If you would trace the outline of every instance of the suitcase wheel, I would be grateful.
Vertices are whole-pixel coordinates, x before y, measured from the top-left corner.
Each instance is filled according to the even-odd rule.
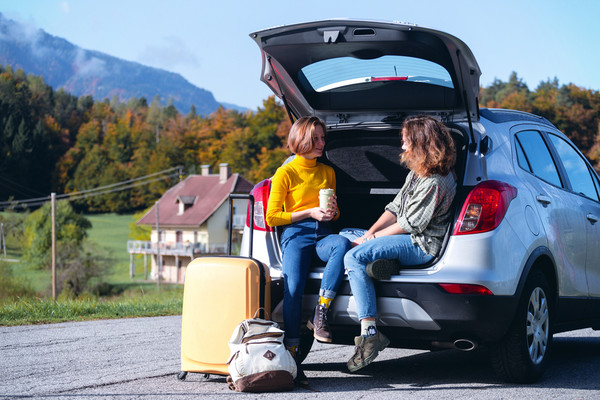
[[[178,379],[182,381],[186,379],[188,372],[186,371],[181,371],[177,376]]]

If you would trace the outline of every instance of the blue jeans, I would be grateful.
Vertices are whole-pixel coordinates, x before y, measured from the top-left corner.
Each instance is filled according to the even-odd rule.
[[[328,222],[319,222],[313,219],[306,219],[285,226],[281,238],[284,284],[283,315],[286,346],[300,345],[300,328],[302,312],[302,299],[308,274],[315,256],[326,263],[319,293],[322,296],[333,299],[342,281],[344,274],[343,257],[351,247],[350,241],[344,237],[332,233]]]
[[[376,297],[374,285],[371,277],[366,274],[366,265],[378,259],[398,260],[401,265],[416,265],[426,263],[434,257],[426,253],[417,245],[412,242],[409,234],[394,235],[379,237],[365,242],[353,248],[344,256],[344,263],[347,270],[351,288],[356,304],[359,319],[363,319],[377,316]],[[366,230],[360,229],[344,229],[339,233],[351,241],[357,238],[363,236]]]

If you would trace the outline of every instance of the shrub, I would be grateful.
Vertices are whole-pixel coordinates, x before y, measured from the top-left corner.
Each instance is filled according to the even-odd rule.
[[[23,255],[23,260],[35,268],[42,269],[51,267],[51,234],[52,230],[51,211],[51,204],[47,203],[39,209],[29,215],[25,221],[25,227],[23,241],[24,254]],[[57,248],[74,246],[78,247],[87,236],[86,230],[90,228],[91,224],[85,217],[78,215],[67,201],[58,201],[56,205],[56,232]]]
[[[29,297],[35,294],[29,284],[15,277],[12,270],[12,266],[6,262],[0,261],[0,302],[22,297]]]
[[[97,287],[103,284],[101,280],[109,269],[114,260],[107,252],[89,241],[85,240],[79,245],[68,243],[62,243],[58,251],[57,264],[57,293],[61,293],[65,297],[76,297],[86,292],[95,292]]]

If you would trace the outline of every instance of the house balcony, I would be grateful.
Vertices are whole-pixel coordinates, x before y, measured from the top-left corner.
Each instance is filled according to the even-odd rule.
[[[232,228],[235,230],[243,230],[245,226],[247,217],[245,214],[235,214],[233,215]]]
[[[207,245],[203,243],[161,242],[159,248],[156,242],[147,241],[129,240],[127,243],[127,249],[130,254],[145,254],[156,255],[160,253],[161,256],[183,256],[193,258],[203,254],[225,254],[227,251],[227,243],[220,243]]]

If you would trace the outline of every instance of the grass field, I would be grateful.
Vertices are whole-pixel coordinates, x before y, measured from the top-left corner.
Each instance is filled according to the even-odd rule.
[[[0,304],[0,326],[11,326],[29,324],[54,323],[70,321],[79,321],[97,319],[109,319],[135,317],[146,317],[172,315],[180,314],[182,307],[182,292],[180,287],[173,285],[164,285],[159,295],[154,286],[146,286],[146,292],[141,284],[139,288],[130,288],[120,296],[109,298],[84,297],[73,299],[59,299],[55,302],[50,298],[23,298]]]
[[[92,228],[87,231],[89,240],[106,249],[115,261],[108,275],[104,279],[107,283],[117,285],[126,285],[142,281],[144,277],[144,265],[142,256],[134,256],[135,276],[133,282],[130,278],[130,259],[127,250],[127,241],[129,237],[129,223],[134,222],[133,215],[129,214],[124,215],[112,214],[93,214],[84,216],[92,223]],[[13,264],[14,275],[21,279],[29,282],[34,290],[41,293],[48,293],[51,282],[51,276],[49,271],[33,270],[26,268],[18,262]],[[21,255],[21,249],[12,248],[8,258],[18,259]],[[148,270],[151,262],[148,258]]]
[[[134,222],[133,215],[128,214],[124,215],[112,214],[95,214],[84,216],[91,222],[92,227],[88,232],[88,239],[93,242],[107,249],[115,261],[111,274],[105,278],[110,283],[122,283],[130,280],[129,270],[130,262],[129,254],[127,251],[127,242],[129,238],[129,224]],[[143,259],[141,256],[133,257],[136,269],[135,280],[143,279],[144,276]],[[148,260],[148,270],[150,267],[150,260]]]
[[[29,269],[19,262],[4,263],[4,269],[8,264],[10,276],[18,282],[22,282],[46,298],[21,297],[2,302],[0,306],[0,325],[14,325],[84,320],[93,319],[170,315],[181,314],[183,285],[171,285],[163,283],[159,294],[156,283],[144,281],[144,262],[140,255],[134,258],[136,273],[134,279],[130,278],[130,258],[127,249],[127,241],[129,237],[129,224],[134,222],[133,215],[103,214],[95,214],[85,216],[92,223],[92,228],[88,230],[88,240],[105,249],[114,258],[114,263],[103,280],[110,288],[111,296],[96,297],[91,295],[76,299],[60,298],[55,302],[50,299],[51,273],[47,271]],[[10,254],[12,258],[20,258],[22,250],[14,247]],[[151,262],[148,258],[148,270]]]

